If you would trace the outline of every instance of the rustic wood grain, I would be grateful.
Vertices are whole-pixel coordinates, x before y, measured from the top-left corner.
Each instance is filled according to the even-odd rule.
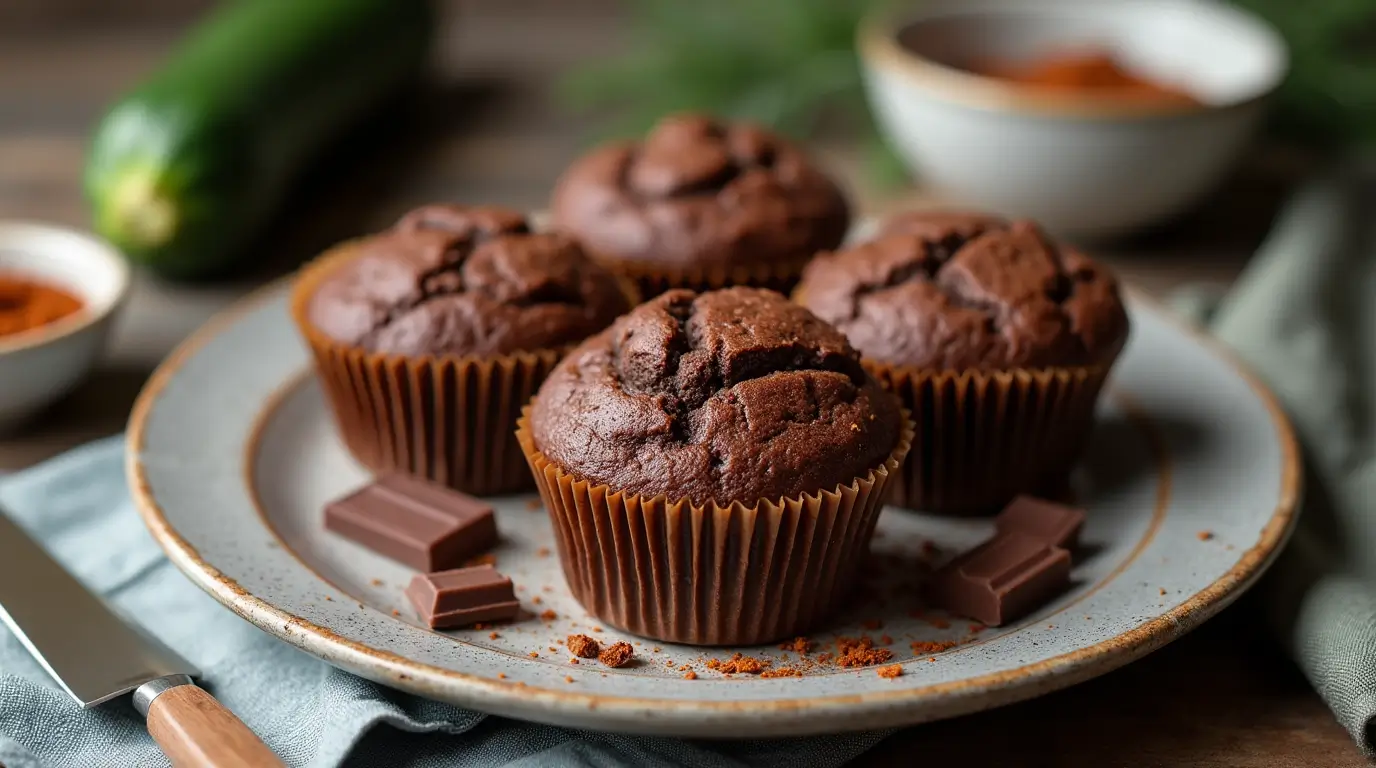
[[[148,731],[175,768],[281,768],[282,762],[250,729],[206,691],[194,685],[182,685],[165,691],[154,699],[147,713]]]
[[[131,307],[119,326],[106,364],[92,380],[21,433],[0,441],[0,469],[26,466],[86,440],[122,430],[131,401],[153,366],[177,341],[218,310],[331,241],[384,224],[412,204],[441,199],[541,208],[555,175],[596,133],[596,125],[561,108],[554,97],[553,78],[570,65],[616,48],[622,35],[616,0],[473,0],[449,3],[437,79],[424,96],[400,104],[384,124],[332,154],[326,168],[303,186],[296,205],[263,241],[266,265],[236,281],[211,287],[172,286],[139,274]],[[857,762],[862,765],[999,766],[1208,766],[1213,767],[1350,766],[1364,763],[1351,741],[1260,624],[1256,607],[1245,601],[1189,637],[1134,665],[1068,691],[998,711],[904,730]],[[0,4],[0,217],[34,218],[81,226],[87,221],[78,183],[87,132],[107,102],[158,62],[206,0],[16,0]],[[1114,264],[1127,280],[1157,295],[1188,280],[1232,281],[1262,237],[1272,212],[1305,161],[1271,152],[1260,153],[1210,204],[1191,217],[1125,243],[1090,246]],[[875,190],[866,183],[854,150],[844,141],[823,141],[817,151],[871,212],[934,202],[928,194]]]

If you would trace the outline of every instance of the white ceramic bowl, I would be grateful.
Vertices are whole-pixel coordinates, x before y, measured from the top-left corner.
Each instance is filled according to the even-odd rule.
[[[0,431],[17,425],[74,388],[81,381],[101,355],[113,319],[128,293],[129,269],[116,249],[90,236],[66,229],[33,223],[0,221],[0,272],[32,277],[69,290],[84,301],[83,311],[43,327],[12,335],[0,336]]]
[[[882,132],[921,180],[961,202],[1006,214],[1032,217],[1057,233],[1082,236],[1113,236],[1168,218],[1197,202],[1227,174],[1262,115],[1267,97],[1283,81],[1288,65],[1287,49],[1278,34],[1262,21],[1236,8],[1203,0],[964,0],[923,3],[905,13],[876,14],[863,23],[858,37],[869,99]],[[953,64],[983,57],[1013,59],[1077,49],[1109,50],[1133,70],[1160,82],[1182,86],[1202,101],[1202,105],[1129,104],[1028,88],[959,70]]]

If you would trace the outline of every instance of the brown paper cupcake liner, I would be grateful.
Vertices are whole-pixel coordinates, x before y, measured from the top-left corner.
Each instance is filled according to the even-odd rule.
[[[912,449],[896,480],[892,504],[942,514],[973,515],[997,512],[1019,493],[1056,496],[1065,490],[1068,477],[1092,430],[1096,402],[1113,361],[1097,366],[997,371],[925,371],[864,360],[865,365],[878,380],[898,395],[916,423]]]
[[[521,410],[561,358],[565,350],[539,350],[492,357],[445,357],[375,354],[337,341],[316,330],[306,317],[306,307],[316,285],[335,263],[352,256],[353,246],[345,243],[308,265],[297,280],[292,299],[292,315],[311,350],[322,385],[347,448],[359,462],[375,472],[399,471],[414,474],[470,494],[487,495],[526,490],[533,486],[524,455],[513,433]]]
[[[798,283],[806,264],[811,260],[810,256],[806,258],[738,265],[715,265],[681,269],[664,268],[606,259],[600,261],[606,268],[634,283],[643,301],[647,300],[671,289],[681,288],[701,292],[734,286],[746,286],[766,288],[788,295]]]
[[[906,413],[898,445],[884,463],[848,484],[791,499],[762,500],[748,507],[741,503],[694,505],[686,499],[671,501],[662,495],[651,498],[594,484],[555,465],[534,444],[526,410],[516,431],[554,527],[561,564],[571,592],[592,615],[622,630],[661,641],[702,645],[747,645],[765,643],[802,634],[835,611],[853,585],[895,475],[912,442],[912,424]]]

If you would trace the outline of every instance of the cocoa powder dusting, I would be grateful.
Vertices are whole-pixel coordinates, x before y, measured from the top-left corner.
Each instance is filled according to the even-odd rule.
[[[780,650],[791,651],[803,655],[809,654],[815,644],[809,638],[800,636],[779,645]]]
[[[772,662],[751,657],[747,657],[740,653],[736,653],[729,659],[724,661],[720,659],[709,659],[706,663],[708,668],[726,675],[737,674],[760,674]]]

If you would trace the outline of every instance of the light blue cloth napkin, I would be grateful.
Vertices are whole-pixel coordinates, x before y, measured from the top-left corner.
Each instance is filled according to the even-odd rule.
[[[529,724],[485,715],[405,695],[339,671],[255,629],[196,588],[165,559],[144,528],[129,500],[123,473],[123,445],[117,437],[81,448],[43,465],[0,480],[0,504],[72,572],[201,668],[205,685],[292,766],[426,767],[509,766],[513,768],[655,766],[775,766],[791,768],[841,765],[879,742],[887,732],[780,741],[714,742],[620,736]],[[0,765],[11,768],[142,768],[168,765],[127,700],[83,712],[60,690],[8,632],[0,628]]]

